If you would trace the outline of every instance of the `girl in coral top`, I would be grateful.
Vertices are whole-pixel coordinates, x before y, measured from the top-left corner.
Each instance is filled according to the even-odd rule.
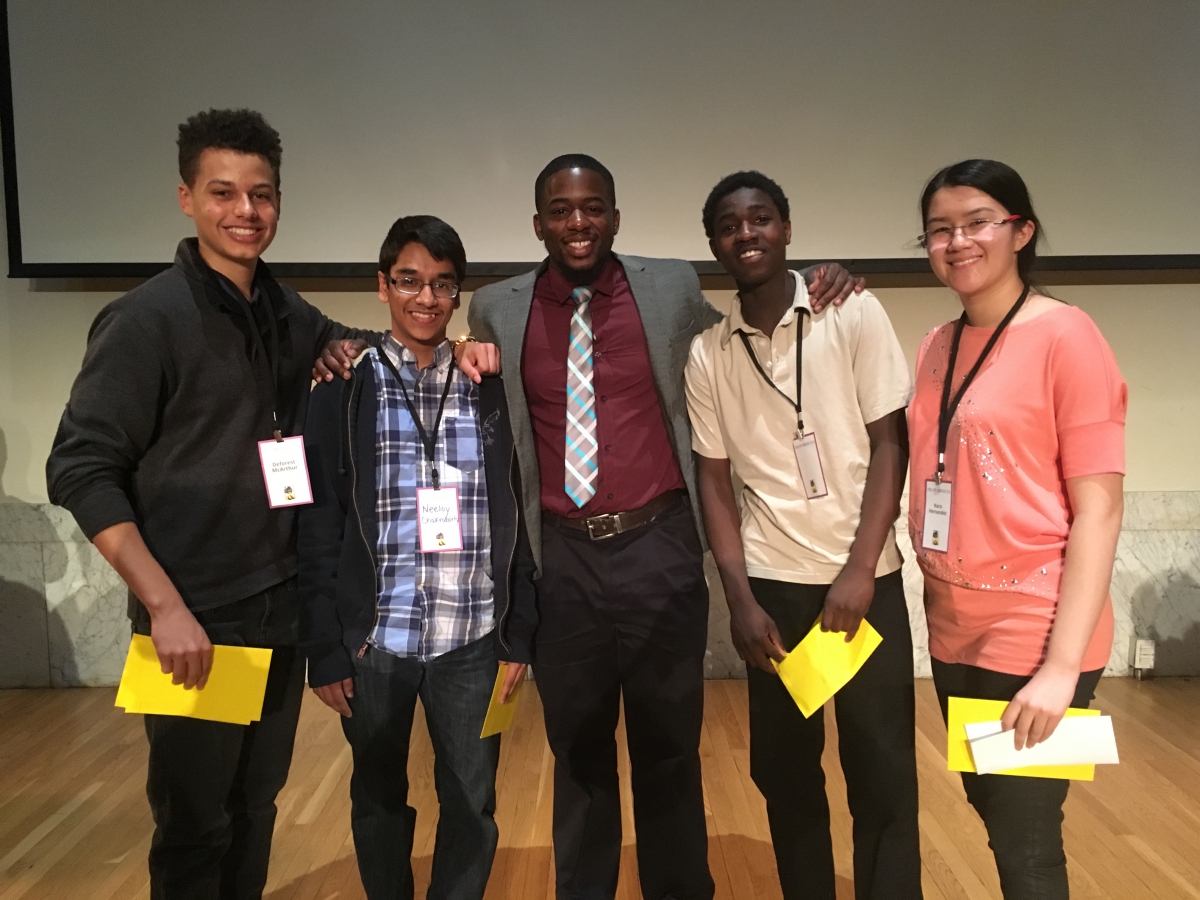
[[[1048,739],[1070,706],[1088,706],[1111,651],[1113,624],[1109,587],[1123,509],[1125,385],[1109,347],[1087,314],[1038,292],[1030,285],[1040,227],[1023,180],[1011,167],[991,160],[968,160],[943,169],[932,178],[922,194],[923,243],[936,276],[959,296],[965,311],[960,320],[936,328],[924,338],[917,361],[915,397],[908,411],[911,444],[910,533],[924,577],[933,674],[944,716],[951,695],[1009,701],[1002,721],[1020,749]],[[1061,822],[1069,781],[1055,779],[963,774],[967,797],[985,822],[1005,898],[1067,898],[1068,888]]]

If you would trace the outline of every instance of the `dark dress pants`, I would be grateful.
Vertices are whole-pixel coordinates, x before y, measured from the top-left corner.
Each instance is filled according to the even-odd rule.
[[[1067,900],[1069,893],[1067,868],[1062,836],[1063,807],[1070,784],[1069,780],[969,773],[961,773],[968,800],[983,819],[996,862],[1004,900]],[[950,696],[1009,701],[1032,677],[1012,675],[963,664],[947,663],[934,659],[932,663],[933,678],[945,719]],[[1081,673],[1071,707],[1087,708],[1093,698],[1103,670]]]
[[[162,900],[259,900],[265,885],[276,809],[274,800],[286,781],[303,691],[305,660],[296,650],[298,605],[295,578],[238,602],[194,613],[213,644],[270,647],[273,651],[261,720],[246,726],[173,716],[145,715],[145,727],[149,743],[147,794],[155,825],[149,856],[152,899]],[[149,634],[149,617],[142,616],[133,623],[138,633]]]
[[[874,599],[866,618],[884,639],[878,648],[833,701],[838,731],[838,749],[853,821],[855,897],[861,900],[911,900],[922,897],[918,815],[912,639],[900,571],[876,579]],[[782,891],[787,900],[834,900],[835,880],[829,809],[821,760],[825,742],[823,709],[806,720],[778,677],[748,666],[752,778],[765,798]],[[805,637],[821,613],[829,585],[808,585],[752,578],[749,582],[756,600],[776,623],[784,646],[791,649]]]
[[[555,757],[554,844],[558,900],[607,900],[615,895],[621,848],[621,819],[615,734],[622,697],[628,741],[640,882],[644,900],[711,898],[715,889],[709,870],[699,751],[703,706],[703,663],[706,644],[708,597],[700,545],[689,504],[683,500],[649,524],[602,541],[548,520],[543,527],[544,574],[538,584],[540,621],[536,637],[534,671],[543,706],[548,739]]]
[[[353,715],[340,721],[353,753],[354,765],[350,788],[352,804],[351,822],[360,875],[368,900],[410,900],[415,895],[410,861],[417,812],[407,804],[409,744],[417,697],[421,699],[434,753],[434,784],[440,806],[428,900],[479,900],[484,894],[498,841],[495,784],[500,744],[500,735],[479,739],[498,668],[493,634],[488,635],[428,661],[399,657],[372,647],[356,663],[353,697],[348,701]]]

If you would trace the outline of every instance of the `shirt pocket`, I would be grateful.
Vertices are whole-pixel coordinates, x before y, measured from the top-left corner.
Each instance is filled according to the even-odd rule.
[[[446,435],[445,448],[447,465],[463,472],[473,472],[479,469],[483,462],[481,436],[476,417],[451,417],[444,420]]]

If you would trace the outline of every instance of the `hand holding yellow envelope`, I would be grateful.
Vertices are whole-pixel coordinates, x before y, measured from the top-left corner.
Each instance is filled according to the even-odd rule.
[[[512,725],[515,717],[519,696],[524,684],[524,680],[519,681],[514,688],[506,703],[500,704],[500,697],[507,668],[507,664],[501,664],[496,679],[480,737],[482,739],[504,731]]]
[[[950,697],[948,705],[948,734],[947,757],[949,771],[976,772],[965,725],[982,722],[993,722],[1001,719],[1009,701],[988,700],[972,698]],[[1030,766],[994,773],[1001,775],[1053,778],[1088,781],[1094,780],[1095,765],[1065,765],[1061,766]],[[1084,716],[1100,716],[1100,710],[1070,708],[1065,713],[1065,717]]]
[[[149,636],[134,634],[132,638],[115,705],[133,713],[183,716],[246,725],[260,718],[272,653],[270,649],[220,645],[214,645],[214,659],[208,682],[202,690],[188,689],[173,683],[171,674],[163,674],[152,640]]]
[[[863,619],[855,636],[850,642],[846,642],[844,632],[823,632],[819,618],[810,632],[785,658],[782,663],[773,663],[780,677],[805,717],[809,717],[835,695],[857,672],[880,644],[883,639],[867,620]]]

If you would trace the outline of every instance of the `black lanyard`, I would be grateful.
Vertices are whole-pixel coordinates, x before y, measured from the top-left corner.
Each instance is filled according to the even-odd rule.
[[[1023,305],[1031,289],[1026,285],[1021,295],[992,334],[974,365],[969,371],[957,392],[951,397],[953,374],[956,363],[962,332],[967,320],[966,311],[961,315],[955,326],[939,410],[938,445],[938,463],[935,479],[940,485],[945,470],[944,459],[950,423],[965,393],[980,370],[986,358],[994,347],[1002,333]]]
[[[251,334],[258,352],[267,364],[270,378],[272,413],[275,428],[273,434],[277,443],[283,440],[278,420],[279,378],[280,355],[278,330],[273,307],[265,290],[260,290],[259,303],[266,303],[272,352],[268,353],[257,323],[252,304],[239,291],[238,298],[242,302]]]
[[[391,372],[399,385],[403,400],[414,422],[431,468],[431,477],[434,490],[440,490],[439,476],[435,464],[435,455],[436,441],[446,400],[454,377],[455,366],[452,361],[449,367],[448,376],[442,394],[431,434],[425,430],[421,418],[408,393],[400,373],[384,349],[387,338],[385,337],[378,347],[378,354],[384,364]]]
[[[808,315],[808,310],[802,307],[797,307],[796,366],[796,400],[794,400],[778,387],[767,374],[756,357],[746,333],[740,330],[738,332],[746,351],[758,372],[769,385],[795,408],[797,414],[798,430],[800,437],[804,435],[804,426],[802,410],[802,346],[804,315]]]

